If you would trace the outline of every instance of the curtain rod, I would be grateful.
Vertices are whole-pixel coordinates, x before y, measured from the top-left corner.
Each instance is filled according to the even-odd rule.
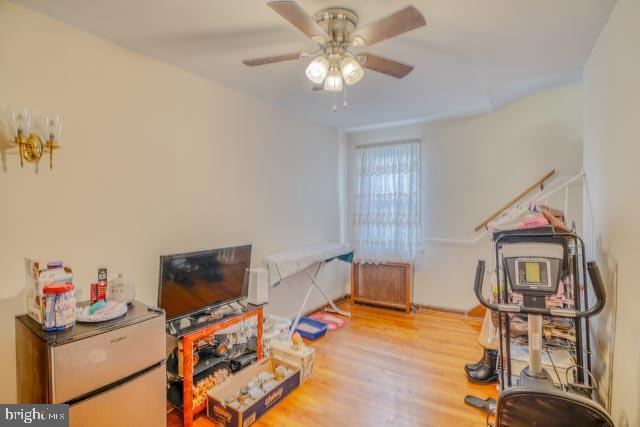
[[[421,140],[417,138],[410,139],[398,140],[393,141],[376,143],[368,144],[362,144],[356,145],[355,149],[364,149],[377,147],[390,146],[402,144],[413,143],[421,143]]]

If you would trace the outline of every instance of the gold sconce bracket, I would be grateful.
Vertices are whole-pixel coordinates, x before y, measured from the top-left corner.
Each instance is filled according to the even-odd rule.
[[[43,156],[47,153],[49,154],[49,164],[51,170],[53,167],[53,152],[60,148],[53,136],[50,136],[48,140],[44,141],[42,139],[38,134],[30,133],[26,138],[22,132],[23,131],[19,131],[12,143],[18,147],[20,159],[20,164],[23,168],[25,160],[38,165]]]
[[[24,155],[26,160],[34,163],[38,163],[42,156],[44,151],[43,144],[41,138],[37,135],[32,133],[28,137],[26,143],[24,147]]]
[[[53,152],[61,147],[58,143],[62,129],[63,121],[62,117],[56,113],[46,113],[41,116],[38,121],[35,132],[31,132],[31,111],[27,108],[8,107],[6,112],[7,116],[7,121],[13,134],[12,145],[16,146],[20,159],[20,166],[23,167],[25,162],[35,163],[37,171],[40,160],[47,154],[49,155],[49,167],[53,170]]]

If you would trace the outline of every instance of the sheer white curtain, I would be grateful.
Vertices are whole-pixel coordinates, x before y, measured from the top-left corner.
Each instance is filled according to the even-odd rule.
[[[403,262],[415,263],[421,251],[420,224],[420,141],[408,141],[404,143],[393,143],[386,145],[356,146],[353,196],[352,241],[355,251],[355,261],[362,263]]]

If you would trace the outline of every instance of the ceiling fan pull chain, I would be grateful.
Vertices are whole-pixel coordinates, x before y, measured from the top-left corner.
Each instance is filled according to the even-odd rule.
[[[343,105],[342,103],[343,108],[346,108],[348,104],[347,101],[347,86],[345,83],[344,88],[344,96]]]
[[[337,111],[336,100],[336,93],[334,90],[333,95],[333,101],[332,112],[336,112]]]

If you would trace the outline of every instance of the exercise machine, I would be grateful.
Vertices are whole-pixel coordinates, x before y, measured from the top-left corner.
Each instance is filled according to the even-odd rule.
[[[465,401],[486,411],[490,415],[495,415],[495,427],[544,426],[614,426],[605,409],[592,399],[596,385],[589,371],[591,366],[588,319],[601,311],[604,306],[606,295],[599,269],[595,262],[585,262],[583,241],[573,233],[556,233],[547,229],[499,232],[494,237],[497,284],[498,282],[497,302],[490,302],[483,296],[483,281],[485,273],[485,261],[479,260],[476,270],[474,288],[478,301],[488,309],[498,313],[498,333],[500,338],[499,379],[500,395],[497,403],[468,396]],[[543,366],[542,355],[546,345],[543,330],[543,315],[545,319],[562,318],[571,319],[575,329],[575,342],[569,346],[576,364],[571,369],[573,379],[566,370],[566,382],[558,382],[558,372],[554,378]],[[510,321],[514,314],[526,315],[528,324],[528,365],[518,374],[512,376]],[[549,298],[557,295],[559,286],[564,286],[566,293],[573,296],[570,307],[547,306]],[[586,277],[587,270],[595,299],[593,305],[589,306]],[[521,295],[521,300],[513,298],[515,293]]]

